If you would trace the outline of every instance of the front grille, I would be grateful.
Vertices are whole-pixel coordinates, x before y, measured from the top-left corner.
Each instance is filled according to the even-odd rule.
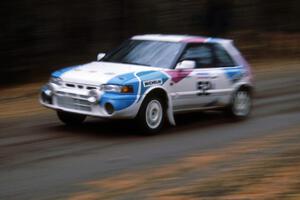
[[[67,92],[57,91],[56,94],[60,96],[67,96],[77,98],[86,99],[89,97],[87,95],[83,95]]]
[[[71,109],[83,111],[88,111],[89,113],[92,109],[91,108],[91,103],[88,101],[84,99],[80,99],[74,98],[70,96],[56,96],[58,106],[61,107]]]
[[[68,88],[74,88],[79,89],[92,90],[94,89],[95,90],[99,89],[99,86],[89,85],[80,84],[72,83],[65,83],[64,86]]]

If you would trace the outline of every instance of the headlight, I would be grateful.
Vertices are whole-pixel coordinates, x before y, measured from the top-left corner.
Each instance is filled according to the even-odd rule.
[[[63,82],[61,78],[53,77],[51,77],[49,82],[57,85],[62,85],[62,81]]]
[[[105,92],[109,92],[124,93],[133,93],[133,87],[128,85],[123,86],[121,85],[120,85],[105,84],[100,86],[100,90]]]

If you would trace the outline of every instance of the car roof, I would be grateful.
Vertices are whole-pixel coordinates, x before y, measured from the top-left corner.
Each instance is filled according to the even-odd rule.
[[[232,41],[232,40],[220,38],[216,38],[200,36],[186,35],[175,35],[157,34],[146,34],[144,35],[137,35],[132,37],[131,39],[136,40],[150,40],[157,41],[174,42],[193,43],[203,43],[207,42],[218,43],[231,43]]]

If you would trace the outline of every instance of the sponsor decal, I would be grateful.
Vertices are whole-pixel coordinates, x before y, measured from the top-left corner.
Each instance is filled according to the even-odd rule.
[[[145,87],[155,86],[158,85],[162,85],[163,82],[162,79],[157,79],[153,80],[149,80],[143,81],[144,88]]]
[[[170,76],[171,76],[171,79],[173,83],[177,83],[184,79],[185,78],[192,72],[193,72],[193,69],[187,69],[183,70],[170,70],[165,72]]]
[[[138,100],[140,100],[143,96],[147,90],[151,88],[150,86],[159,85],[163,85],[169,78],[166,74],[160,71],[152,70],[148,71],[145,71],[139,72],[136,74],[139,78],[141,82],[140,81],[141,87],[140,96]],[[149,80],[158,80],[158,82],[152,82]]]
[[[202,78],[207,79],[211,77],[209,73],[203,72],[198,72],[200,73],[196,73],[197,78]]]
[[[213,89],[214,87],[212,83],[208,81],[199,81],[197,84],[197,88],[199,91],[198,95],[200,96],[203,95],[209,95],[211,94],[207,91]]]

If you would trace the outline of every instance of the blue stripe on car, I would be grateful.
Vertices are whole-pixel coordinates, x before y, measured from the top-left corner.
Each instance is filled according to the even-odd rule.
[[[120,75],[115,77],[107,82],[107,84],[124,85],[131,85],[133,88],[133,93],[131,94],[125,94],[110,92],[105,92],[102,96],[100,100],[100,106],[104,106],[106,103],[110,103],[115,107],[113,108],[117,111],[127,108],[133,104],[136,100],[138,96],[139,95],[140,95],[139,101],[141,97],[150,87],[146,87],[143,85],[143,81],[153,80],[157,79],[161,79],[163,85],[168,79],[168,76],[161,72],[151,70],[153,71],[146,71],[140,72],[135,75],[134,73],[129,73]],[[138,93],[139,91],[139,85],[141,85],[141,88],[140,93]],[[140,83],[141,80],[141,84]]]
[[[228,79],[233,83],[237,82],[239,80],[243,77],[245,73],[245,69],[243,67],[239,66],[237,67],[232,67],[224,68],[225,73]]]
[[[138,89],[139,81],[134,74],[135,73],[129,73],[125,74],[119,75],[113,78],[107,82],[107,84],[122,85],[129,85],[133,86],[135,96],[138,92]]]
[[[126,108],[130,106],[134,103],[136,99],[136,95],[128,95],[115,93],[109,92],[107,92],[103,94],[100,101],[100,105],[103,106],[107,103],[108,103],[112,104],[115,110],[118,111]]]
[[[139,86],[139,81],[134,74],[135,73],[126,73],[128,74],[123,74],[115,77],[108,81],[107,84],[124,85],[131,85],[133,88],[133,94],[126,94],[110,92],[105,92],[102,96],[100,100],[100,106],[104,106],[107,103],[111,103],[116,111],[118,111],[126,108],[132,105],[135,101],[137,97]]]
[[[141,80],[142,84],[141,85],[141,95],[139,99],[140,100],[142,96],[150,87],[145,87],[143,83],[145,81],[161,79],[162,80],[162,84],[160,85],[162,85],[170,78],[167,75],[159,71],[155,71],[154,70],[150,71],[145,71],[137,73],[137,75]]]

